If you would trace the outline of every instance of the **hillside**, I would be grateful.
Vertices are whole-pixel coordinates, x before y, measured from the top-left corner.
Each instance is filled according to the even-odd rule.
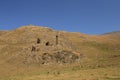
[[[82,69],[86,70],[87,69],[94,69],[98,70],[102,68],[102,69],[109,70],[114,69],[119,71],[120,63],[120,32],[115,32],[102,35],[90,35],[74,32],[56,31],[51,29],[47,27],[33,26],[23,26],[19,28],[14,30],[8,31],[0,31],[0,72],[4,72],[0,74],[0,80],[8,79],[17,80],[21,80],[19,76],[25,73],[26,76],[31,75],[34,73],[39,72],[43,71],[43,74],[45,72],[57,70],[61,70],[69,71],[70,68],[74,71],[78,71]],[[38,79],[32,79],[22,78],[22,80],[36,80]],[[120,79],[120,73],[119,75],[117,71],[116,73],[118,78]],[[46,80],[49,78],[43,78]],[[78,78],[75,79],[79,79],[79,76]],[[65,73],[67,72],[62,72]],[[7,78],[4,77],[9,77]],[[59,79],[62,80],[64,79]]]
[[[120,31],[115,31],[113,32],[106,33],[103,35],[120,35]]]

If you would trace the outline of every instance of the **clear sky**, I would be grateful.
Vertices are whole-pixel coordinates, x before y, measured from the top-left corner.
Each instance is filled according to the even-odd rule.
[[[11,30],[21,26],[31,24],[39,26],[47,26],[52,28],[56,30],[64,30],[74,32],[79,32],[89,34],[100,34],[108,32],[116,31],[120,30],[120,0],[0,0],[0,30]]]

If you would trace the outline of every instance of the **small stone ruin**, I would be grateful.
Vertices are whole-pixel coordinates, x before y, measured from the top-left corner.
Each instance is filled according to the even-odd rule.
[[[40,44],[41,41],[40,38],[37,38],[37,44]]]

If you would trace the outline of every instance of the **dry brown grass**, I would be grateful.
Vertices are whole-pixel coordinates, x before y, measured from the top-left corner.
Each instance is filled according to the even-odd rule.
[[[60,31],[55,31],[51,29],[47,28],[31,26],[23,26],[23,27],[10,31],[0,31],[0,80],[119,80],[120,78],[120,62],[120,38],[109,34],[110,35],[88,35],[80,33],[72,33]],[[71,52],[77,55],[80,55],[80,61],[76,63],[69,64],[65,64],[59,63],[61,64],[44,65],[38,64],[39,60],[30,58],[31,53],[32,55],[31,48],[33,45],[39,49],[36,53],[36,55],[38,59],[40,55],[44,53],[48,53],[52,55],[53,55],[54,52],[66,50]],[[55,41],[55,36],[58,35],[59,37],[59,45],[56,46]],[[37,38],[39,38],[43,41],[39,44],[36,43]],[[45,44],[48,40],[52,46],[45,46]],[[24,64],[23,61],[28,58],[29,64]]]

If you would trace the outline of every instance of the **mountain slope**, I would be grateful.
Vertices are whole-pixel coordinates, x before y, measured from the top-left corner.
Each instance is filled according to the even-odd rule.
[[[57,69],[55,68],[58,67],[62,65],[63,69],[66,67],[63,65],[67,65],[72,66],[71,69],[74,66],[79,66],[80,70],[82,67],[83,69],[90,68],[90,69],[97,68],[117,67],[120,67],[120,43],[119,32],[102,35],[90,35],[79,33],[71,32],[59,31],[55,31],[51,29],[46,27],[34,26],[23,26],[19,28],[11,31],[0,31],[0,72],[5,72],[0,74],[2,75],[0,76],[10,76],[10,75],[6,73],[9,73],[9,71],[15,74],[18,74],[22,70],[29,66],[30,67],[32,67],[32,70],[38,71],[36,70],[41,66],[51,66],[51,64],[53,68],[50,69]],[[18,67],[21,70],[16,72],[12,70],[17,70]],[[57,66],[54,68],[53,65]],[[27,73],[27,71],[24,72]]]
[[[113,31],[115,32],[106,33],[103,35],[120,35],[120,31]]]
[[[119,32],[111,33],[112,34],[98,36],[96,35],[89,35],[78,33],[72,33],[60,31],[55,31],[49,28],[30,26],[25,26],[21,27],[12,31],[6,32],[8,33],[3,34],[0,36],[1,50],[2,53],[11,54],[11,55],[8,59],[8,61],[10,61],[9,58],[14,59],[16,56],[16,59],[20,58],[18,56],[22,55],[23,57],[24,58],[25,58],[25,54],[29,59],[28,54],[32,55],[32,57],[37,55],[37,57],[35,58],[39,59],[38,55],[39,57],[40,55],[46,53],[51,54],[52,57],[54,57],[58,55],[53,55],[53,53],[57,53],[56,54],[62,51],[62,52],[66,51],[67,52],[71,52],[77,54],[78,57],[80,57],[80,55],[84,55],[88,57],[89,59],[93,58],[92,59],[96,58],[95,55],[102,56],[100,57],[104,56],[103,54],[110,55],[108,54],[109,52],[114,53],[116,50],[116,53],[118,53],[120,48],[120,43],[117,39],[111,38],[116,35],[120,33]],[[58,36],[58,44],[56,44],[56,36]],[[37,43],[37,39],[40,39],[40,43]],[[35,48],[35,50],[31,50]],[[6,54],[6,58],[7,60],[7,56]],[[13,58],[11,57],[13,54]],[[45,44],[49,43],[48,44],[48,45]],[[15,60],[15,61],[19,62],[16,60]],[[50,62],[52,61],[51,59]],[[21,58],[20,60],[22,60]],[[11,62],[13,62],[12,60]],[[39,63],[39,60],[38,61]]]

